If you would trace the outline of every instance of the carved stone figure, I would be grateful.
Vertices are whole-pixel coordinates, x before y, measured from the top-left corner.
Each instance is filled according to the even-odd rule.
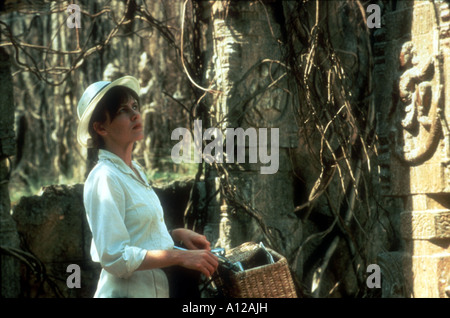
[[[404,111],[405,115],[401,118],[400,125],[403,129],[399,129],[396,136],[400,141],[396,141],[397,147],[394,152],[402,162],[412,165],[421,164],[432,156],[439,140],[441,130],[440,125],[441,108],[440,108],[442,88],[438,77],[439,73],[435,66],[440,67],[439,54],[435,56],[419,56],[414,46],[414,42],[408,41],[402,47],[399,58],[400,69],[404,70],[399,79],[398,89],[400,98],[399,103],[399,113]],[[432,82],[433,78],[436,83],[433,90]]]
[[[402,47],[400,55],[400,68],[407,68],[401,76],[399,84],[399,93],[402,103],[406,105],[405,109],[406,115],[401,124],[405,129],[410,130],[414,128],[417,119],[418,109],[418,103],[422,103],[419,100],[423,101],[424,87],[429,87],[431,86],[430,82],[423,81],[428,77],[433,70],[433,61],[430,57],[421,67],[417,58],[418,58],[412,42],[406,42]],[[431,102],[428,99],[427,102]]]

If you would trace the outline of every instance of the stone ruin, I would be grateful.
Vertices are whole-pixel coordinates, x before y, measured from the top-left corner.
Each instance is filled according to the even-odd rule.
[[[383,280],[381,290],[381,297],[450,297],[450,131],[449,127],[450,115],[450,53],[450,11],[448,1],[415,1],[387,1],[383,12],[381,28],[374,31],[372,40],[374,64],[373,74],[378,144],[377,164],[379,171],[379,183],[383,196],[382,205],[390,208],[390,216],[398,229],[396,244],[392,244],[390,249],[378,254],[377,262],[381,268]],[[43,296],[90,297],[94,289],[99,268],[90,261],[89,253],[90,235],[84,216],[82,205],[82,185],[68,186],[53,186],[44,189],[41,195],[22,199],[14,209],[13,217],[21,238],[22,254],[11,248],[23,261],[20,265],[23,296],[36,297]],[[177,192],[177,200],[173,200],[173,189],[161,192],[161,202],[178,203],[176,208],[167,206],[166,211],[171,218],[167,220],[169,225],[180,221],[183,217],[171,211],[184,211],[189,195],[190,186],[180,185],[182,196]],[[68,264],[79,264],[83,273],[82,289],[68,289],[66,283]],[[259,189],[248,189],[249,196]],[[2,214],[2,225],[7,223]],[[284,186],[281,180],[277,187]],[[226,234],[218,239],[226,239]]]

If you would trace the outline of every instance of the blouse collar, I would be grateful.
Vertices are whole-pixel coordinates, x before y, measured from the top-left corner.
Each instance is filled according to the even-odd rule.
[[[144,176],[141,168],[139,164],[137,164],[133,159],[131,163],[136,170],[139,174],[141,178],[138,178],[131,168],[118,156],[115,154],[109,151],[103,149],[99,149],[99,153],[98,156],[99,160],[107,160],[111,162],[122,172],[130,175],[137,180],[142,183],[144,180],[145,186],[149,186],[147,180]]]

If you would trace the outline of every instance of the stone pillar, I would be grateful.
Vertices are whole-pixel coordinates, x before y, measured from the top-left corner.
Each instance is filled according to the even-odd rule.
[[[390,188],[385,194],[402,200],[401,209],[398,213],[399,232],[403,240],[402,253],[389,256],[385,255],[381,256],[382,268],[389,272],[384,277],[393,277],[394,266],[385,265],[394,259],[402,269],[398,274],[402,274],[403,290],[401,296],[412,297],[449,297],[450,275],[450,138],[449,132],[450,112],[450,23],[449,3],[426,1],[396,2],[397,8],[387,8],[382,27],[375,35],[375,76],[378,86],[377,104],[387,112],[378,119],[387,119],[385,127],[379,126],[380,135],[384,135],[386,156],[384,161],[389,170]],[[395,282],[387,280],[384,284],[391,284]]]
[[[302,227],[299,220],[294,215],[294,193],[289,149],[297,146],[297,127],[292,105],[293,95],[288,89],[287,74],[287,67],[284,63],[281,26],[275,18],[277,10],[282,14],[282,6],[275,1],[262,1],[258,2],[244,1],[214,1],[209,4],[208,12],[209,36],[207,52],[208,69],[206,73],[205,86],[217,91],[210,94],[211,120],[204,128],[217,127],[223,130],[230,128],[255,129],[257,133],[258,145],[249,145],[249,139],[246,139],[246,158],[244,163],[234,164],[223,162],[222,167],[227,170],[227,174],[218,176],[224,178],[234,187],[233,194],[234,198],[222,197],[219,205],[209,212],[209,219],[216,223],[215,228],[219,243],[232,247],[247,241],[265,241],[269,246],[274,242],[277,246],[270,246],[285,255],[295,250]],[[272,127],[280,130],[277,150],[279,164],[274,174],[261,174],[261,167],[270,165],[262,162],[257,147],[265,147],[270,153]],[[267,144],[261,141],[260,128],[267,128]],[[257,153],[257,162],[250,163],[249,154],[252,150]],[[257,219],[244,211],[250,209],[257,214]],[[232,199],[237,199],[243,204],[236,204]],[[268,235],[273,242],[267,242]],[[270,228],[271,234],[266,233]]]

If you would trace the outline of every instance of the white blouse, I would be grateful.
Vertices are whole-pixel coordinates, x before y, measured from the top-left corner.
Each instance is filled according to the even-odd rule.
[[[84,185],[84,203],[88,221],[93,237],[91,247],[91,256],[93,261],[100,262],[102,269],[96,292],[94,297],[169,297],[167,277],[161,269],[135,271],[141,264],[148,250],[167,250],[173,248],[174,243],[168,231],[164,221],[163,210],[156,194],[149,184],[145,175],[139,165],[133,161],[133,166],[139,173],[142,179],[138,178],[132,170],[120,157],[106,150],[99,150],[99,159],[97,164],[90,173]]]

